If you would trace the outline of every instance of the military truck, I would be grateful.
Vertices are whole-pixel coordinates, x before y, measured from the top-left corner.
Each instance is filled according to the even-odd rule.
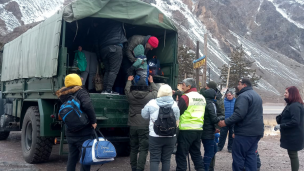
[[[160,79],[155,78],[155,82],[164,82],[176,88],[178,71],[177,56],[177,45],[178,36],[176,27],[165,14],[155,7],[143,2],[136,0],[78,0],[64,7],[64,9],[55,13],[54,15],[37,25],[4,46],[1,70],[0,129],[0,140],[6,140],[11,131],[21,131],[21,140],[23,155],[26,162],[31,163],[46,162],[49,158],[55,141],[60,142],[60,146],[59,155],[66,154],[62,145],[66,142],[64,134],[64,125],[58,116],[58,111],[61,104],[55,94],[57,90],[64,86],[64,79],[66,75],[76,72],[71,60],[75,50],[75,37],[82,35],[81,28],[89,27],[88,21],[92,19],[101,18],[109,19],[119,21],[123,23],[127,38],[133,35],[152,35],[158,37],[160,42],[158,48],[151,51],[147,55],[149,59],[156,55],[160,61],[162,70],[164,74]],[[117,149],[118,154],[123,155],[128,155],[129,133],[129,128],[127,124],[128,116],[128,103],[124,95],[106,95],[98,93],[90,93],[90,94],[96,113],[98,127],[109,140],[113,142]]]

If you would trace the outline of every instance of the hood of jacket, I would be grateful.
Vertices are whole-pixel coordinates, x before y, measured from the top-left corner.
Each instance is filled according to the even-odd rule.
[[[216,93],[216,99],[218,100],[222,99],[223,96],[221,92],[217,90]]]
[[[146,91],[132,90],[131,93],[136,99],[142,99],[146,97],[150,92],[151,91]]]
[[[214,97],[215,99],[216,94],[215,90],[211,89],[206,90],[202,91],[202,95],[207,99],[205,100],[211,100],[213,103]]]
[[[143,42],[143,46],[145,46],[149,39],[150,39],[151,35],[147,35],[147,37],[146,35]]]
[[[56,90],[56,95],[62,102],[66,101],[66,100],[69,96],[70,95],[75,93],[79,90],[83,88],[80,86],[75,86],[73,87],[64,87],[60,89],[57,92]]]
[[[174,105],[174,101],[172,97],[173,96],[162,96],[164,97],[160,97],[156,99],[156,102],[158,106],[163,107],[172,107],[173,103]]]

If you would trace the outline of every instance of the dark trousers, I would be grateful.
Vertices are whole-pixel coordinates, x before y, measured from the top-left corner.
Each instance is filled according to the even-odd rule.
[[[215,159],[216,155],[216,154],[218,150],[218,146],[216,142],[215,141],[215,145],[214,152],[215,152],[214,157],[213,157],[209,167],[209,171],[214,171],[215,163],[216,157]]]
[[[105,71],[104,80],[103,84],[104,90],[111,91],[115,81],[121,65],[123,56],[122,55],[122,47],[117,45],[111,45],[101,49],[100,53],[102,56],[103,63],[105,67]]]
[[[94,137],[90,135],[91,136],[75,137],[67,137],[68,144],[69,148],[68,160],[67,165],[67,171],[75,171],[77,162],[79,162],[81,154],[81,150],[83,142],[89,139],[91,139]],[[89,171],[91,167],[90,165],[81,165],[80,171]]]
[[[227,148],[229,149],[227,150],[231,150],[232,148],[233,140],[232,133],[233,135],[232,128],[233,127],[229,127],[227,125],[226,127],[222,127],[220,131],[220,136],[218,146],[219,150],[222,150],[225,144],[225,143],[227,136],[229,130],[228,146]]]
[[[140,170],[144,170],[148,153],[149,143],[149,130],[148,128],[144,129],[139,129],[132,127],[130,127],[130,145],[131,149],[130,156],[130,160],[131,168],[134,169]],[[139,152],[139,157],[138,154]]]
[[[232,146],[232,151],[233,163],[232,165],[233,171],[244,171],[244,169],[247,171],[257,171],[257,157],[255,152],[256,152],[259,140],[260,140],[261,136],[252,136],[254,137],[236,135]]]
[[[202,139],[202,141],[204,148],[204,156],[203,158],[205,171],[208,171],[209,169],[210,163],[211,163],[214,156],[215,156],[216,152],[215,150],[218,148],[216,148],[216,144],[214,140],[215,139]]]
[[[195,169],[199,171],[203,171],[204,169],[203,159],[202,158],[200,149],[201,145],[201,139],[202,131],[186,130],[180,130],[179,133],[177,143],[178,143],[177,147],[176,156],[176,160],[177,166],[176,170],[179,171],[186,171],[187,169],[187,157],[190,152],[191,158],[195,166]]]
[[[170,164],[172,152],[173,152],[176,141],[176,137],[155,137],[149,136],[149,141],[150,161],[150,171],[158,171],[160,161],[162,164],[162,171],[169,171],[170,169]]]
[[[291,163],[291,170],[294,171],[298,171],[299,169],[299,165],[298,152],[296,151],[292,151],[288,150],[287,149],[288,153]]]
[[[261,162],[258,151],[256,151],[257,163],[257,169],[260,169],[261,165]]]

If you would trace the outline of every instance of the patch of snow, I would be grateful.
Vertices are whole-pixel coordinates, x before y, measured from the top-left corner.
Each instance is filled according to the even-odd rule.
[[[251,53],[250,57],[249,55],[248,58],[256,63],[253,63],[263,70],[269,72],[269,74],[273,75],[278,78],[283,79],[288,82],[292,82],[296,85],[304,81],[297,75],[297,74],[293,72],[285,65],[272,57],[272,55],[267,53],[267,52],[262,51],[263,48],[258,45],[253,43],[245,38],[231,31],[229,32],[238,39],[238,44],[242,44],[243,48],[246,53]],[[236,46],[238,46],[237,45],[233,45]]]
[[[292,46],[289,45],[292,49],[298,52],[300,51],[298,50]]]
[[[302,5],[304,5],[304,0],[295,0],[296,2]]]
[[[255,88],[260,89],[266,89],[264,90],[269,91],[277,95],[281,95],[277,89],[276,89],[270,84],[265,80],[262,78],[261,78],[258,83],[258,86]]]
[[[257,10],[259,13],[260,9],[260,8],[264,0],[260,0],[260,2],[259,6]]]
[[[7,31],[4,30],[6,29],[1,29],[0,32],[1,35],[4,35],[8,33],[13,31],[14,29],[15,28],[21,26],[21,24],[18,20],[13,14],[13,13],[6,10],[4,8],[7,3],[5,4],[0,4],[0,18],[4,21],[6,25]]]
[[[275,7],[278,12],[286,19],[290,22],[294,24],[299,28],[304,29],[304,25],[295,21],[294,20],[290,18],[289,14],[287,14],[285,10],[280,8],[280,5],[275,3],[276,2],[272,2],[275,0],[266,0],[272,3]],[[300,4],[304,1],[301,0],[298,0]]]
[[[257,26],[261,26],[261,24],[257,23],[255,19],[254,21]]]
[[[64,0],[13,0],[15,1],[19,4],[22,15],[22,19],[26,25],[27,24],[34,22],[37,22],[45,19],[51,16],[63,6],[63,4]],[[22,8],[25,7],[27,8]]]
[[[182,0],[168,0],[169,4],[165,1],[161,0],[156,0],[156,4],[150,4],[156,7],[169,17],[172,20],[181,27],[184,32],[188,34],[189,37],[193,42],[195,45],[197,40],[201,42],[202,45],[204,42],[204,34],[207,33],[209,34],[208,39],[208,48],[211,46],[216,47],[216,50],[213,51],[221,51],[219,43],[217,39],[213,38],[211,34],[209,33],[208,32],[206,28],[202,23],[192,12],[187,6],[188,5],[184,4]],[[176,10],[180,12],[184,15],[187,20],[189,24],[189,29],[188,29],[184,27],[177,21],[172,17],[172,12]],[[220,61],[227,61],[229,60],[228,56],[224,53],[218,53],[219,56],[216,57],[220,58]]]
[[[22,15],[21,19],[24,23],[25,24],[29,24],[31,23],[40,21],[45,19],[51,16],[62,7],[64,0],[14,0],[19,6],[20,11]],[[4,4],[0,4],[0,17],[5,23],[7,29],[6,33],[4,29],[0,29],[0,34],[4,35],[10,32],[11,32],[17,27],[21,26],[21,24],[15,16],[10,12],[4,9],[5,5],[11,2],[11,1]]]

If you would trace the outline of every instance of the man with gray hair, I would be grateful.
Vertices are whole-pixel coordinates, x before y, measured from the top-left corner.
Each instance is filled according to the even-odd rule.
[[[179,129],[179,135],[177,141],[178,144],[176,154],[177,171],[187,171],[187,162],[186,158],[189,153],[197,171],[204,171],[204,163],[201,154],[200,150],[201,144],[201,138],[203,130],[204,116],[205,112],[206,102],[205,98],[197,92],[195,79],[189,78],[182,81],[182,89],[185,94],[179,99],[178,104],[179,109],[181,114],[180,118]]]

